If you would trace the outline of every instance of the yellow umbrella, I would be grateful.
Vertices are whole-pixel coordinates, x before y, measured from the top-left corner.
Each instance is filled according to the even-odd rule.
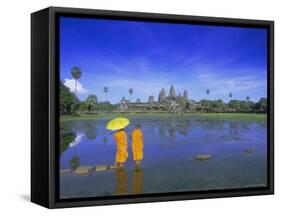
[[[124,128],[129,125],[130,121],[129,123],[129,119],[121,117],[117,117],[119,118],[116,118],[107,123],[106,129],[111,130],[118,130]]]

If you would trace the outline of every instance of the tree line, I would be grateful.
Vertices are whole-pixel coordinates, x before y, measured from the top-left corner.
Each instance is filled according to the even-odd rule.
[[[158,102],[167,103],[167,111],[169,108],[169,101],[175,101],[180,107],[182,111],[188,111],[192,110],[196,111],[215,112],[267,112],[267,98],[262,98],[256,103],[250,100],[250,98],[248,95],[244,100],[232,99],[233,95],[231,91],[228,95],[231,100],[227,103],[220,99],[218,100],[212,100],[204,99],[197,102],[192,100],[188,100],[188,94],[186,90],[184,90],[183,95],[176,96],[175,90],[172,84],[168,97],[166,96],[164,88],[161,90],[158,97]],[[76,66],[71,69],[71,75],[75,81],[74,92],[72,93],[68,87],[63,84],[63,82],[60,82],[60,114],[75,114],[83,112],[83,113],[87,112],[91,113],[98,112],[111,112],[117,109],[117,104],[111,104],[107,99],[109,89],[106,85],[103,90],[105,95],[105,101],[98,101],[97,95],[91,94],[84,101],[80,101],[77,96],[77,81],[81,78],[82,74],[81,69]],[[131,97],[134,91],[133,88],[129,88],[128,91],[131,102]],[[211,93],[210,89],[206,89],[207,96]],[[140,103],[141,102],[139,98],[135,102]]]

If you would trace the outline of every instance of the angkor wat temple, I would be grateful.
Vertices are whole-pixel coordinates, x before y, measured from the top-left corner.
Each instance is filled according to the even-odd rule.
[[[188,100],[188,95],[187,90],[184,90],[183,94],[179,93],[177,96],[174,86],[172,85],[169,90],[169,94],[167,96],[164,88],[161,89],[158,95],[158,100],[155,100],[154,96],[149,96],[147,101],[145,102],[140,102],[142,101],[138,98],[135,102],[129,102],[131,101],[125,99],[125,97],[122,98],[118,105],[118,111],[121,112],[175,112],[179,112],[187,108]]]

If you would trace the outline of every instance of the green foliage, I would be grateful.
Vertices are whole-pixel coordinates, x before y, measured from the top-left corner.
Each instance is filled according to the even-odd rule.
[[[87,104],[84,100],[83,102],[80,102],[78,106],[77,111],[84,113],[84,112],[88,112],[89,111],[89,107],[88,102]]]
[[[261,98],[257,104],[256,105],[256,109],[259,111],[263,112],[267,112],[267,98]]]
[[[82,73],[80,68],[77,66],[75,66],[71,68],[71,74],[74,79],[77,80],[81,77]]]
[[[227,104],[230,109],[230,111],[241,112],[266,112],[267,108],[267,99],[262,97],[258,103],[251,102],[253,101],[234,100],[230,100],[228,104]]]
[[[200,103],[205,111],[212,112],[265,112],[267,106],[266,99],[261,99],[260,102],[259,102],[255,104],[255,103],[251,101],[242,100],[238,100],[234,99],[236,100],[231,100],[226,104],[221,100],[201,100]]]
[[[88,112],[93,112],[97,110],[98,108],[98,101],[97,96],[92,94],[87,97],[85,101],[79,103],[77,109],[78,111],[83,113]]]
[[[65,151],[66,151],[69,146],[69,145],[75,138],[75,134],[73,133],[60,133],[60,154],[61,154]]]
[[[77,111],[79,106],[79,102],[77,98],[76,91],[77,80],[81,77],[82,73],[80,68],[77,66],[75,66],[71,68],[71,74],[72,76],[75,80],[75,93],[74,91],[75,98],[75,103],[71,105],[71,112],[74,114],[76,114]]]
[[[98,102],[97,96],[92,94],[93,95],[89,95],[86,100],[87,101],[85,101],[88,106],[88,111],[93,111],[97,108]]]
[[[70,169],[73,170],[77,169],[80,165],[80,158],[77,156],[75,156],[70,160],[69,165]]]
[[[75,115],[77,114],[77,109],[78,111],[80,102],[76,99],[75,103],[71,105],[71,113]]]
[[[181,110],[186,110],[188,107],[188,102],[186,98],[187,97],[179,97],[176,99],[176,103],[180,105],[179,106],[183,109]]]
[[[206,100],[204,99],[200,101],[200,102],[204,109],[205,110],[209,112],[221,112],[225,110],[225,105],[223,101],[221,99],[217,100]]]
[[[240,110],[240,101],[238,100],[230,100],[228,104],[228,106],[232,109],[234,109],[234,111],[239,110]]]
[[[172,84],[169,92],[169,96],[167,98],[164,88],[162,88],[158,96],[158,103],[154,101],[154,96],[149,96],[149,100],[144,106],[146,111],[170,111],[172,105],[175,112],[198,111],[201,112],[267,112],[267,98],[262,98],[256,103],[250,100],[250,95],[245,98],[247,100],[231,100],[227,103],[224,103],[222,99],[216,100],[202,100],[198,102],[194,100],[188,100],[188,95],[187,90],[184,90],[183,97],[180,92],[178,97]],[[85,101],[79,101],[75,94],[71,93],[68,87],[66,87],[61,81],[60,86],[60,114],[75,114],[78,110],[79,114],[92,114],[107,113],[111,112],[118,111],[118,104],[112,104],[108,101],[102,102],[98,102],[98,99],[96,95],[92,94],[87,97]],[[72,67],[72,75],[76,80],[81,77],[81,73],[80,68],[76,67]],[[108,87],[105,85],[103,89],[105,94],[108,93]],[[131,103],[130,101],[125,99],[125,97],[123,97],[121,102]],[[131,97],[134,90],[131,88],[128,90]],[[142,103],[138,97],[135,103]],[[206,94],[210,94],[210,90],[206,88]],[[227,95],[232,99],[232,91]],[[131,111],[134,112],[133,108]]]
[[[61,81],[60,84],[60,113],[63,114],[71,114],[73,110],[73,105],[74,105],[76,100],[75,99],[75,95],[72,93],[71,93],[69,88],[65,86]]]
[[[117,109],[117,105],[114,105],[107,101],[105,102],[101,102],[97,104],[97,111],[107,112],[111,112]]]

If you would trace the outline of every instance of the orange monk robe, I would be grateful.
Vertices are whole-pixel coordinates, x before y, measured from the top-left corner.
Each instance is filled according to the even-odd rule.
[[[113,194],[118,195],[124,195],[128,194],[128,176],[125,169],[123,168],[118,168],[120,169],[116,169],[115,176],[116,174],[116,184],[115,193]]]
[[[116,158],[116,163],[122,163],[126,162],[127,158],[128,158],[127,143],[127,136],[125,132],[126,131],[116,131],[114,135],[114,139],[116,142],[117,147]]]
[[[132,134],[132,145],[133,159],[136,160],[142,160],[143,156],[143,135],[141,130],[139,129],[135,129]]]
[[[135,194],[141,194],[143,191],[143,184],[144,174],[142,169],[135,169],[133,173],[132,189],[132,193]]]

